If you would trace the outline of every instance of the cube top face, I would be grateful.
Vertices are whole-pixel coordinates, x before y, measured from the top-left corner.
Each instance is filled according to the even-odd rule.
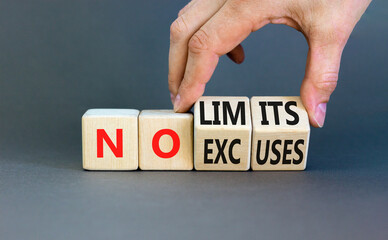
[[[219,130],[223,129],[234,130],[248,129],[251,130],[251,119],[249,103],[249,99],[246,97],[214,97],[207,96],[203,97],[200,97],[198,101],[194,104],[194,124],[195,128],[198,128],[212,130]]]
[[[171,110],[143,110],[139,116],[139,167],[143,170],[193,170],[193,115],[189,113],[176,113]]]
[[[300,98],[301,97],[251,97],[251,105],[252,119],[253,131],[258,131],[262,132],[266,131],[270,132],[277,131],[281,131],[285,132],[288,131],[292,132],[299,131],[309,131],[310,129],[309,121],[307,113]]]
[[[133,109],[88,109],[83,116],[84,117],[105,117],[109,118],[122,117],[135,117],[137,118],[139,114],[139,110]]]
[[[143,110],[142,112],[141,110],[140,118],[144,119],[145,118],[155,118],[170,119],[168,118],[175,119],[187,119],[191,120],[193,119],[193,115],[190,113],[176,113],[172,110]]]
[[[83,155],[83,168],[89,170],[136,170],[138,166],[138,110],[116,109],[90,109],[82,116],[82,133]]]
[[[196,103],[194,107],[194,164],[196,170],[223,171],[244,171],[248,170],[250,166],[251,134],[252,129],[250,112],[249,99],[246,97],[201,97]]]

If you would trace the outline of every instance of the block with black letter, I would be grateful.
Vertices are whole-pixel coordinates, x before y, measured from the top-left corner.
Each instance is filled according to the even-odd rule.
[[[251,135],[252,128],[249,101],[248,97],[202,97],[195,103],[194,110],[194,166],[196,170],[245,171],[249,169],[250,165]]]
[[[143,170],[193,170],[193,115],[190,113],[175,113],[171,110],[143,110],[139,116],[139,167]]]
[[[138,119],[139,111],[132,109],[90,109],[82,116],[82,138],[83,160],[83,168],[89,170],[136,170],[138,167]]]
[[[251,164],[252,170],[304,170],[306,167],[306,162],[308,149],[310,129],[309,121],[307,113],[301,101],[300,97],[252,97],[251,101],[252,123],[253,127]]]

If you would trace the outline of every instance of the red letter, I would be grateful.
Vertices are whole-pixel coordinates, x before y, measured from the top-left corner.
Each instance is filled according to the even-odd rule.
[[[119,158],[123,157],[123,129],[116,129],[116,137],[117,147],[114,145],[112,141],[107,134],[104,129],[97,129],[97,158],[103,158],[103,140],[105,140],[105,141],[116,157]]]
[[[158,156],[162,158],[170,158],[174,156],[178,153],[180,146],[180,140],[178,134],[174,131],[170,129],[161,129],[163,130],[159,130],[154,136],[152,142],[152,146],[154,153]],[[173,146],[170,152],[164,153],[166,152],[162,152],[159,146],[159,142],[160,138],[164,135],[170,135],[173,141]]]

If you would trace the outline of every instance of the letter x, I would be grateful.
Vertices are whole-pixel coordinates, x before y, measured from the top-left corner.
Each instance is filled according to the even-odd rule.
[[[215,159],[214,164],[217,164],[221,156],[222,160],[222,161],[225,165],[227,162],[227,161],[224,154],[224,149],[226,145],[227,141],[227,139],[224,140],[221,147],[220,142],[218,139],[215,139],[216,144],[218,149],[218,153]]]

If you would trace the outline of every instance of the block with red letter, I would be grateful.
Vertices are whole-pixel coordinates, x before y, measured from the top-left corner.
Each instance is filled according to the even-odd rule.
[[[90,109],[82,116],[82,134],[83,156],[83,168],[87,170],[136,170],[138,167],[138,119],[139,111],[131,109]]]
[[[248,97],[201,97],[196,103],[194,107],[194,164],[196,170],[239,171],[244,171],[248,170],[250,166],[251,134],[252,128],[249,101]]]
[[[300,97],[251,97],[251,103],[252,121],[253,129],[251,166],[253,170],[304,170],[306,166],[307,153],[308,149],[310,128],[308,116]]]
[[[139,116],[139,167],[143,170],[193,170],[193,115],[190,113],[175,113],[171,110],[142,110]]]

